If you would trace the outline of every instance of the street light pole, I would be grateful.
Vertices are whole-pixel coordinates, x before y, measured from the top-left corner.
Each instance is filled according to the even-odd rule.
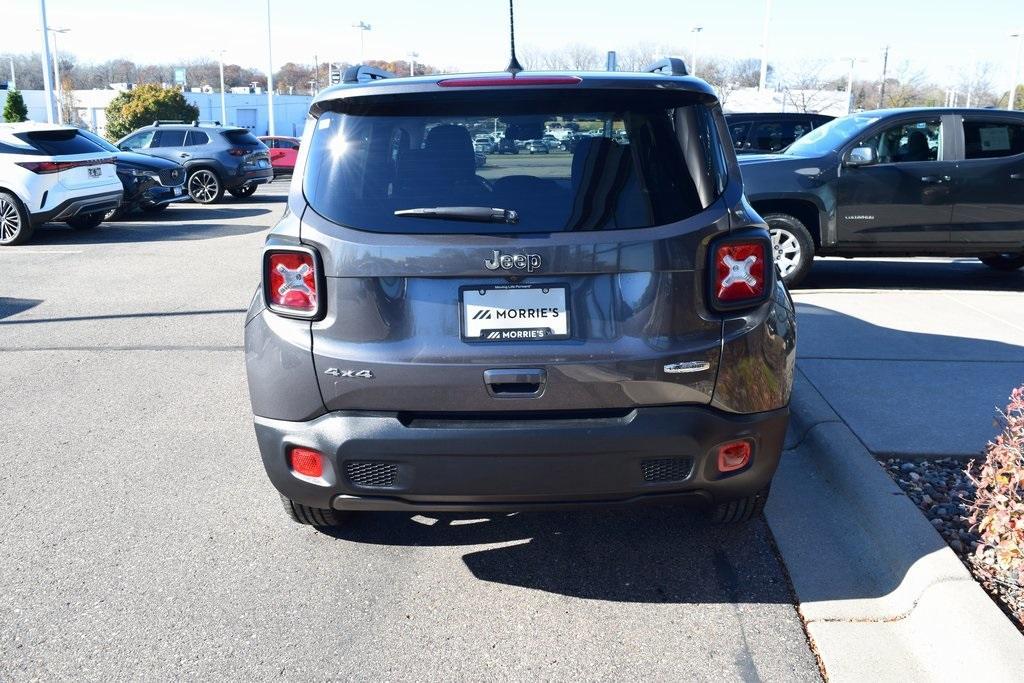
[[[14,58],[9,56],[11,74],[10,89],[12,90],[16,90],[16,78],[15,71]]]
[[[411,61],[410,66],[410,77],[415,76],[415,70],[416,60],[419,56],[418,52],[410,52],[408,56],[409,56]]]
[[[227,125],[225,91],[224,68],[224,55],[225,51],[221,50],[219,53],[220,60],[219,61],[220,87],[221,125]]]
[[[267,56],[268,62],[267,90],[268,102],[268,136],[275,136],[274,112],[273,93],[273,63],[271,45],[271,0],[267,0],[267,42],[268,52]]]
[[[42,43],[42,49],[41,56],[47,117],[47,123],[53,123],[54,119],[54,101],[51,80],[51,75],[52,69],[50,60],[49,41],[49,33],[47,25],[47,20],[45,0],[40,0],[40,8]]]
[[[771,0],[766,0],[762,32],[761,55],[759,82],[758,89],[762,91],[766,88],[768,61],[767,63],[768,45],[768,37],[770,21],[771,7]]]
[[[364,64],[364,50],[365,46],[364,41],[365,33],[371,30],[372,26],[361,20],[359,23],[351,25],[355,28],[359,29],[360,33],[360,56],[359,63]]]
[[[852,113],[854,101],[853,97],[852,88],[856,59],[851,57],[850,60],[850,66],[848,74],[847,88],[848,98],[847,114]]]
[[[692,60],[690,74],[697,77],[698,52],[699,40],[700,33],[703,31],[703,26],[695,26],[690,30],[694,35],[692,53]]]
[[[58,124],[64,124],[63,105],[63,89],[61,81],[59,59],[59,53],[57,39],[57,34],[67,33],[71,29],[63,28],[52,28],[48,31],[53,34],[53,56],[55,79],[55,88],[57,99],[57,120]]]
[[[1020,81],[1020,66],[1022,51],[1022,44],[1024,44],[1024,29],[1009,35],[1013,38],[1017,38],[1017,43],[1013,71],[1013,77],[1008,98],[1008,110],[1014,110],[1015,106],[1015,99],[1017,87]]]

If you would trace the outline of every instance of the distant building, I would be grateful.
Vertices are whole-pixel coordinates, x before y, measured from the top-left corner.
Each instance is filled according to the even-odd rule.
[[[251,93],[246,86],[241,93],[231,92],[225,93],[226,124],[248,128],[256,135],[268,135],[267,94]],[[130,84],[116,84],[120,88],[105,90],[74,90],[71,94],[75,107],[76,120],[70,123],[87,128],[102,135],[106,126],[106,108],[119,91],[132,88]],[[275,134],[299,136],[302,132],[312,97],[308,95],[274,95]],[[200,120],[207,121],[221,120],[220,93],[212,92],[185,92],[184,96],[189,103],[198,107]],[[41,90],[22,91],[31,121],[46,122],[45,95]],[[6,91],[0,91],[0,111],[3,107],[7,96]]]
[[[752,87],[735,89],[725,93],[723,108],[728,113],[757,113],[778,112],[815,113],[841,117],[847,113],[848,93],[844,91],[824,90],[792,90],[788,89],[762,90]]]

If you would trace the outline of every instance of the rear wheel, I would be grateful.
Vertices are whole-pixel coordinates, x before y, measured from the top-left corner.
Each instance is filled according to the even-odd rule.
[[[257,189],[257,185],[248,185],[237,188],[228,190],[235,198],[245,198],[253,195]]]
[[[66,222],[69,226],[77,230],[88,230],[96,228],[105,220],[106,212],[98,212],[96,213],[82,214],[71,217]]]
[[[1010,271],[1019,269],[1024,267],[1024,254],[1002,253],[1004,254],[996,254],[980,257],[980,261],[991,268],[1003,271]]]
[[[341,525],[347,514],[331,509],[325,509],[306,506],[281,495],[281,499],[285,510],[289,517],[295,522],[321,528],[335,527]]]
[[[799,283],[808,273],[812,265],[814,252],[814,242],[809,232],[803,223],[792,215],[780,213],[771,213],[763,217],[769,227],[773,248],[773,256],[786,286],[791,287]]]
[[[28,215],[22,206],[20,201],[14,195],[7,192],[0,192],[0,245],[7,246],[13,246],[25,243],[30,239],[33,229],[29,221]]]
[[[202,204],[210,204],[218,202],[223,196],[224,190],[222,183],[216,173],[208,169],[198,169],[189,176],[187,183],[188,195],[196,202]]]
[[[761,515],[763,511],[770,492],[770,487],[766,487],[757,493],[745,498],[717,504],[712,507],[709,512],[710,520],[716,524],[730,524],[746,522]]]
[[[123,205],[106,212],[103,217],[103,221],[113,221],[123,219],[127,215],[128,211]]]

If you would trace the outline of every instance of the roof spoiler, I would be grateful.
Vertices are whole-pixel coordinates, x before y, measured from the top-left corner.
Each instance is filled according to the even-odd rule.
[[[395,73],[382,69],[365,65],[358,65],[347,68],[343,75],[342,82],[346,84],[363,83],[381,79],[398,77]]]
[[[661,73],[674,76],[685,76],[689,75],[689,71],[683,59],[671,57],[666,57],[649,65],[643,69],[644,72],[653,73]]]

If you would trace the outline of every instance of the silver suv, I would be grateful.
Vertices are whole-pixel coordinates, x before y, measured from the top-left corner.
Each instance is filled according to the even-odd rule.
[[[142,153],[169,159],[185,166],[187,173],[186,190],[195,202],[205,204],[217,203],[226,191],[238,198],[250,197],[260,184],[272,182],[273,175],[268,148],[246,128],[192,123],[157,121],[153,125],[144,127],[118,141],[117,146],[120,150]]]
[[[720,522],[747,520],[762,510],[787,427],[796,337],[792,301],[776,275],[767,227],[744,200],[741,179],[719,103],[708,84],[686,75],[681,61],[668,60],[645,73],[509,73],[393,79],[362,68],[317,97],[311,107],[285,215],[266,240],[261,284],[250,305],[244,328],[248,382],[262,462],[293,520],[319,526],[338,525],[350,511],[491,511],[668,501],[703,506]],[[476,168],[472,136],[500,128],[507,140],[539,140],[547,128],[571,124],[589,133],[569,151],[555,148],[543,159],[521,155]]]

